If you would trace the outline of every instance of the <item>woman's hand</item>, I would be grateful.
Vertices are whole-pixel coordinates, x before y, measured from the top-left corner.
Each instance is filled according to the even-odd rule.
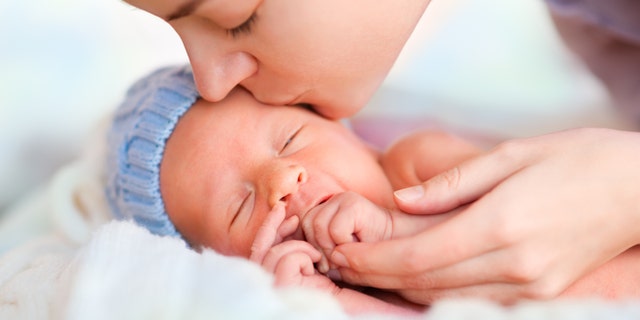
[[[396,202],[403,211],[418,214],[440,213],[465,204],[470,204],[460,214],[415,236],[376,243],[351,243],[338,246],[331,256],[332,263],[343,267],[339,269],[342,279],[350,283],[397,290],[410,301],[428,303],[440,298],[460,296],[475,296],[488,298],[507,303],[523,298],[544,299],[557,296],[577,279],[640,241],[640,134],[602,129],[577,129],[534,138],[509,141],[440,175],[411,190],[396,192]]]

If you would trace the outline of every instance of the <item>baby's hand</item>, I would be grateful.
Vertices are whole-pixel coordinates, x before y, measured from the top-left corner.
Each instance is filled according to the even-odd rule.
[[[262,263],[263,268],[275,275],[275,286],[303,286],[326,290],[334,294],[338,288],[330,279],[316,271],[313,264],[321,259],[321,253],[308,243],[300,240],[289,240],[273,246],[266,254]]]
[[[372,242],[391,238],[393,230],[392,218],[388,211],[378,206],[359,194],[352,192],[344,192],[333,196],[327,201],[310,210],[302,219],[302,226],[306,240],[323,253],[317,267],[320,272],[325,273],[329,271],[330,267],[327,257],[331,254],[336,245],[352,242]]]

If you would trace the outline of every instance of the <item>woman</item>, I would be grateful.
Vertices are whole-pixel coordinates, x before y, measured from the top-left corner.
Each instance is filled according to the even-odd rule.
[[[397,191],[395,197],[398,207],[410,214],[437,214],[465,204],[470,204],[457,218],[412,237],[375,244],[356,243],[337,247],[331,257],[345,280],[358,284],[395,289],[411,300],[422,303],[444,297],[472,295],[506,301],[514,298],[547,298],[556,296],[581,276],[640,242],[639,222],[640,176],[640,134],[600,129],[580,129],[533,138],[509,141],[415,187]],[[205,100],[219,101],[237,85],[244,87],[262,102],[272,104],[307,104],[326,117],[337,118],[351,115],[361,109],[384,78],[428,5],[430,0],[341,1],[337,0],[183,0],[178,2],[147,0],[125,0],[131,4],[166,20],[179,34],[189,55],[198,89]],[[564,12],[580,12],[584,17],[603,8],[591,0],[551,1],[556,9],[572,9]],[[629,12],[630,0],[607,1],[607,17],[619,17],[612,12]],[[611,29],[607,30],[634,30],[633,24]]]

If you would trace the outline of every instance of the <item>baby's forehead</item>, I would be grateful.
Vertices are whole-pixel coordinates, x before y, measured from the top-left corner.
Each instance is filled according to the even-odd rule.
[[[257,125],[249,125],[269,121],[264,115],[265,112],[269,113],[271,107],[262,106],[245,99],[241,99],[237,96],[229,96],[221,101],[212,102],[199,98],[181,118],[172,132],[168,142],[168,147],[165,151],[165,157],[170,156],[174,150],[180,149],[181,160],[187,162],[190,158],[207,156],[212,157],[209,153],[217,152],[216,158],[229,157],[229,145],[248,144],[259,143],[259,139],[242,139],[243,136],[254,134],[260,131]],[[178,144],[179,148],[170,146]]]
[[[205,116],[215,114],[223,120],[227,117],[236,117],[255,118],[264,116],[266,114],[273,114],[277,117],[284,117],[297,114],[303,111],[306,115],[325,119],[310,106],[302,104],[289,106],[279,105],[271,105],[263,103],[254,98],[252,94],[239,87],[230,92],[224,99],[214,102],[209,101],[199,98],[190,109],[187,113],[198,113]]]
[[[321,121],[329,121],[301,106],[272,106],[260,103],[250,94],[245,91],[238,91],[231,94],[223,100],[216,102],[212,102],[202,99],[198,99],[179,121],[170,137],[165,151],[164,158],[171,158],[187,169],[194,169],[196,164],[190,163],[193,159],[208,158],[217,164],[227,162],[231,159],[237,158],[240,160],[256,158],[264,148],[271,148],[279,142],[284,143],[303,123],[309,123],[309,119],[317,119]]]

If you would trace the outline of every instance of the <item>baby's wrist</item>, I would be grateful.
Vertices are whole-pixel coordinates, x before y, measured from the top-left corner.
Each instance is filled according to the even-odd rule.
[[[422,230],[423,228],[416,225],[416,223],[420,224],[423,222],[415,218],[419,216],[410,215],[396,209],[397,210],[390,210],[388,215],[389,219],[388,225],[390,226],[391,231],[387,237],[382,240],[387,240],[400,238],[405,237],[412,235],[416,233],[416,228]]]
[[[397,210],[390,210],[390,215],[392,219],[392,232],[391,239],[394,239],[412,236],[421,233],[421,232],[438,224],[449,218],[451,215],[446,213],[442,214],[427,214],[423,215],[415,214],[410,214]]]

